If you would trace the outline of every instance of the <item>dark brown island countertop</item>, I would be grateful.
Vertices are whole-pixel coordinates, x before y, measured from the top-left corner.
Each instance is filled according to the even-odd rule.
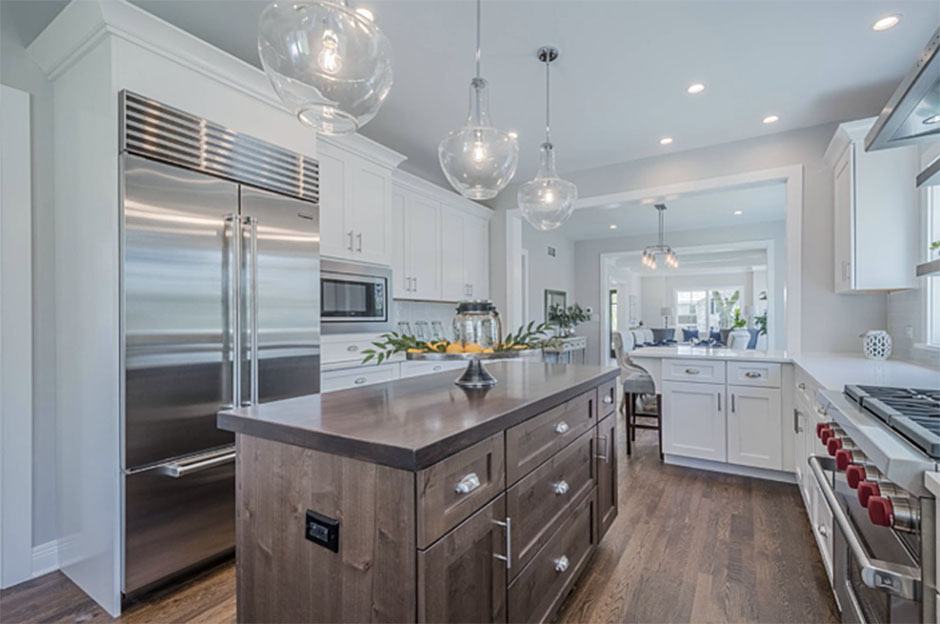
[[[457,370],[391,381],[359,388],[305,396],[219,412],[217,425],[222,429],[407,470],[421,470],[461,450],[616,377],[620,373],[617,368],[516,361],[487,364],[487,368],[500,382],[493,388],[477,390],[462,389],[453,383],[462,371]]]

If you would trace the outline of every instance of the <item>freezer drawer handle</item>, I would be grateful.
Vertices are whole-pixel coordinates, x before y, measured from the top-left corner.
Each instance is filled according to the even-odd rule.
[[[180,478],[195,473],[229,463],[234,462],[236,458],[236,454],[235,450],[227,450],[219,454],[207,457],[203,456],[194,461],[188,462],[184,461],[170,462],[159,466],[157,470],[160,474],[174,478]]]
[[[846,513],[839,503],[824,470],[836,472],[835,460],[830,457],[809,456],[808,462],[825,501],[848,546],[860,569],[862,581],[870,588],[883,591],[910,600],[918,600],[922,593],[921,571],[917,568],[891,562],[876,560],[870,558]]]

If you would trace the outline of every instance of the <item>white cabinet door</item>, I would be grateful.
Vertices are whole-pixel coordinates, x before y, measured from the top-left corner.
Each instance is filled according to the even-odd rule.
[[[464,280],[468,288],[469,297],[473,299],[487,299],[489,282],[489,224],[487,220],[468,216],[464,216]]]
[[[853,223],[852,213],[854,209],[854,144],[849,144],[837,162],[833,172],[834,227],[834,284],[836,292],[844,292],[852,289],[853,283],[851,278],[854,268],[852,264],[853,251],[852,246],[854,238],[852,233]]]
[[[464,272],[464,252],[465,237],[463,233],[464,223],[464,218],[463,214],[445,205],[441,208],[441,229],[442,253],[441,258],[442,282],[442,299],[446,301],[459,301],[469,297]]]
[[[405,251],[407,242],[405,216],[408,191],[393,184],[391,195],[391,262],[393,273],[393,297],[397,299],[408,298],[411,283],[406,269]]]
[[[352,214],[353,230],[354,257],[358,260],[379,264],[390,264],[391,230],[390,191],[390,174],[388,170],[353,156],[352,164],[348,214]]]
[[[320,255],[344,258],[353,258],[352,226],[347,226],[345,215],[347,208],[348,165],[346,160],[341,157],[339,152],[334,152],[323,146],[318,150],[320,190]]]
[[[725,385],[667,381],[663,385],[663,453],[723,462],[726,458]]]
[[[417,194],[413,194],[405,204],[405,245],[406,270],[411,279],[408,297],[424,300],[439,300],[441,296],[441,262],[440,203]]]
[[[729,411],[727,417],[727,459],[728,463],[778,470],[783,469],[781,399],[780,390],[745,386],[728,386]]]

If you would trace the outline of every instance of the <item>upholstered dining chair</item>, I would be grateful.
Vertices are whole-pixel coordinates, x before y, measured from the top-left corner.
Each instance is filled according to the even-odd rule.
[[[662,445],[662,398],[656,391],[652,377],[643,369],[630,360],[628,353],[635,345],[633,331],[613,331],[612,338],[616,359],[621,370],[621,379],[623,387],[623,401],[620,412],[624,414],[626,425],[626,450],[628,457],[631,453],[632,445],[635,441],[636,429],[649,429],[658,431],[660,460],[663,460]],[[645,405],[644,397],[655,397],[655,412],[640,411],[636,408],[638,399]],[[655,424],[637,422],[637,416],[655,419]]]

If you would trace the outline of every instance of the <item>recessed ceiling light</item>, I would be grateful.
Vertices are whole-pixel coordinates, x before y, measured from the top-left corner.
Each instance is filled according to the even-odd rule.
[[[771,124],[776,122],[780,119],[777,115],[770,115],[763,118],[762,122],[765,124]]]
[[[936,114],[929,117],[923,120],[922,123],[926,125],[930,125],[940,123],[940,114]]]
[[[641,203],[645,205],[652,204],[655,200],[655,198],[646,198],[642,200],[641,199]]]
[[[508,134],[511,138],[518,138],[518,136],[517,132],[513,131],[509,131]]]
[[[679,198],[679,195],[677,194],[671,194],[673,195],[668,195],[664,198],[668,201],[672,201],[675,200]]]
[[[617,225],[615,224],[611,224],[610,226],[609,224],[609,229],[613,230],[617,229]]]
[[[705,87],[704,83],[693,83],[688,87],[687,92],[690,94],[698,94],[704,91]]]
[[[733,213],[735,216],[743,214],[743,211],[741,210],[735,210]]]
[[[882,31],[887,30],[895,26],[899,23],[900,17],[899,15],[888,15],[878,20],[873,24],[872,29],[876,31]]]
[[[662,145],[668,145],[672,143],[673,141],[674,140],[670,137],[665,137],[661,139],[660,139],[659,143]]]

